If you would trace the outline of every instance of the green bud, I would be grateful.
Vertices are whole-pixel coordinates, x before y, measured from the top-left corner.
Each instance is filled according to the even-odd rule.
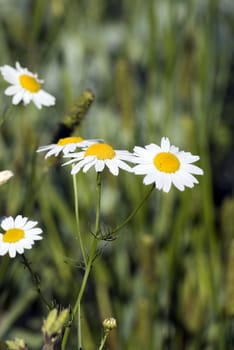
[[[116,328],[117,326],[117,322],[115,318],[111,317],[110,318],[106,318],[103,322],[104,331],[111,331],[111,330]]]
[[[47,337],[51,337],[55,335],[56,334],[60,334],[68,318],[69,312],[69,310],[67,309],[62,310],[59,314],[57,310],[58,309],[54,309],[52,310],[51,310],[47,317],[47,318],[43,323],[42,330],[44,335],[47,335]]]
[[[68,111],[63,118],[61,123],[58,126],[58,128],[53,138],[53,143],[57,143],[58,140],[69,136],[73,133],[75,129],[82,121],[85,117],[91,105],[94,100],[94,94],[89,90],[85,90],[78,98]]]

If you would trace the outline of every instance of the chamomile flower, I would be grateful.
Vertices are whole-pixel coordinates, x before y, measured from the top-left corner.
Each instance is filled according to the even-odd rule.
[[[86,147],[94,143],[96,143],[100,140],[95,139],[93,140],[84,140],[83,138],[79,137],[68,137],[64,138],[60,138],[56,144],[52,144],[39,147],[37,151],[38,152],[48,151],[45,156],[45,158],[47,158],[53,155],[57,157],[61,152],[65,155],[76,150],[76,148],[81,148]]]
[[[143,180],[144,185],[155,183],[156,188],[165,192],[169,192],[172,184],[182,192],[187,187],[192,188],[199,181],[192,175],[203,175],[203,170],[197,166],[191,164],[195,162],[201,157],[193,155],[189,152],[179,151],[179,148],[171,145],[169,139],[164,136],[161,140],[161,147],[153,143],[145,146],[145,148],[136,146],[134,148],[135,162],[137,165],[133,168],[133,172],[138,175],[146,175]]]
[[[36,227],[37,223],[36,221],[32,221],[25,217],[18,215],[15,219],[11,216],[7,217],[1,221],[1,225],[2,229],[6,232],[0,233],[0,256],[6,255],[8,253],[11,258],[15,258],[16,254],[17,253],[22,255],[25,249],[31,249],[34,243],[34,241],[42,239],[41,235],[42,231],[40,228]]]
[[[82,169],[85,174],[91,167],[94,167],[96,172],[102,172],[106,166],[113,175],[117,176],[119,173],[119,168],[131,172],[131,167],[124,161],[131,161],[132,157],[131,153],[125,150],[114,150],[109,144],[103,143],[95,143],[84,149],[83,151],[75,153],[70,153],[67,157],[73,158],[71,160],[63,164],[64,165],[71,164],[75,163],[72,168],[71,173],[73,175],[77,173]]]
[[[38,79],[38,75],[31,72],[26,68],[21,67],[21,65],[16,61],[16,68],[6,65],[0,67],[0,71],[3,77],[3,78],[12,85],[5,90],[5,94],[8,96],[13,96],[12,103],[16,105],[23,101],[24,105],[26,105],[33,101],[37,108],[41,109],[42,106],[51,106],[55,104],[55,97],[41,89],[41,85],[45,81]]]

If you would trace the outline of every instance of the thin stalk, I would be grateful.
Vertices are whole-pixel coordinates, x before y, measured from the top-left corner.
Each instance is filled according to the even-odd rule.
[[[91,246],[87,264],[85,272],[79,292],[77,298],[76,302],[73,308],[72,313],[75,317],[77,311],[81,308],[80,307],[81,302],[87,283],[88,279],[91,269],[93,261],[95,256],[98,243],[98,239],[96,238],[100,229],[100,219],[101,197],[101,175],[99,172],[97,175],[97,205],[95,227],[95,232]],[[70,327],[65,330],[62,342],[62,350],[66,350],[65,349],[70,331]],[[77,349],[81,350],[82,348],[81,344],[79,344],[79,348]],[[81,329],[80,331],[80,336],[81,334]],[[80,343],[80,339],[79,342]]]
[[[108,336],[110,332],[108,331],[109,332],[105,332],[102,339],[101,338],[101,342],[98,348],[98,350],[102,350],[104,346]]]
[[[81,234],[80,226],[79,213],[79,200],[78,193],[77,176],[75,175],[73,175],[73,181],[74,199],[75,213],[76,223],[76,227],[77,233],[83,260],[86,267],[87,265],[87,261],[85,251]]]
[[[23,265],[27,268],[31,276],[32,283],[34,284],[35,288],[39,295],[42,301],[47,307],[50,310],[54,307],[48,302],[44,296],[41,291],[40,284],[40,280],[38,275],[32,269],[29,262],[24,254],[22,254],[22,261]]]
[[[144,204],[146,202],[150,195],[153,191],[155,187],[154,185],[153,185],[142,200],[137,206],[123,222],[115,228],[112,232],[112,234],[115,233],[121,229],[134,217]]]
[[[78,343],[78,349],[82,349],[82,337],[81,322],[81,313],[80,302],[78,306],[77,319],[77,327],[78,333],[77,331]]]

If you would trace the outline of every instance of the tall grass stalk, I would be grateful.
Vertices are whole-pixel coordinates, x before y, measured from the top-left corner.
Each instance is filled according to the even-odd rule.
[[[95,257],[98,244],[99,240],[97,238],[100,232],[100,221],[101,199],[101,173],[97,173],[97,206],[96,213],[95,230],[90,250],[86,268],[85,271],[84,277],[83,277],[81,286],[78,294],[76,302],[72,310],[73,317],[77,314],[77,310],[80,309],[80,306],[82,299],[87,283],[88,279],[91,269],[93,261]],[[65,350],[65,349],[70,331],[70,328],[66,328],[63,338],[62,343],[62,349]],[[82,349],[81,339],[79,339],[79,349]],[[81,330],[79,330],[79,336],[81,336]],[[79,324],[78,328],[82,327]],[[80,314],[80,310],[78,312]],[[78,321],[80,322],[80,318]]]

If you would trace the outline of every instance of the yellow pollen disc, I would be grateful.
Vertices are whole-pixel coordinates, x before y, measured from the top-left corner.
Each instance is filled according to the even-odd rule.
[[[66,137],[68,138],[63,138],[59,139],[59,142],[58,140],[57,145],[64,146],[71,143],[78,143],[83,141],[84,140],[80,137]]]
[[[14,243],[22,239],[25,235],[25,234],[24,230],[16,228],[11,228],[4,233],[3,238],[3,242],[10,243]]]
[[[173,173],[177,171],[180,167],[180,162],[178,158],[173,154],[169,152],[162,152],[158,154],[157,154],[154,159],[153,161],[155,166],[159,171],[167,173]]]
[[[100,160],[102,160],[111,159],[115,157],[115,152],[113,148],[110,145],[106,144],[94,144],[90,146],[89,146],[85,152],[85,156],[95,156]]]
[[[20,83],[22,87],[32,93],[35,93],[39,91],[41,87],[40,83],[33,77],[25,74],[23,74],[19,76]]]

